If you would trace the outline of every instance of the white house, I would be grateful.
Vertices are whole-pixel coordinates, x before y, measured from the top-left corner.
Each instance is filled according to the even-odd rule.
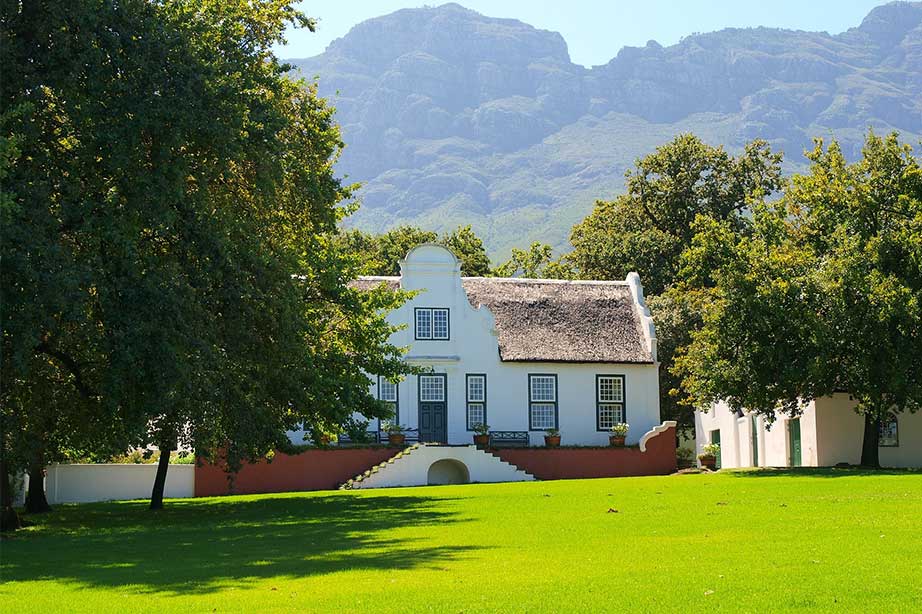
[[[865,419],[854,411],[856,403],[848,394],[838,393],[831,396],[817,399],[809,403],[800,417],[793,418],[779,413],[770,427],[763,417],[744,412],[732,412],[725,403],[716,404],[709,412],[696,412],[696,443],[699,453],[705,443],[719,443],[721,448],[719,461],[721,467],[833,466],[840,463],[856,464],[860,462]],[[879,456],[881,465],[887,467],[922,467],[922,413],[900,413],[883,422],[880,429]]]
[[[638,274],[632,272],[625,281],[603,282],[461,277],[459,261],[445,247],[424,244],[412,250],[402,262],[400,277],[362,277],[352,285],[365,290],[380,284],[421,292],[387,317],[389,321],[406,327],[392,336],[393,344],[410,347],[406,361],[431,368],[431,372],[392,383],[379,378],[371,383],[377,397],[394,405],[397,423],[418,431],[420,441],[470,445],[475,423],[486,423],[492,431],[528,433],[530,445],[542,445],[547,429],[559,429],[563,445],[607,445],[610,425],[621,421],[631,424],[626,443],[635,445],[644,434],[660,424],[655,330],[645,303]]]

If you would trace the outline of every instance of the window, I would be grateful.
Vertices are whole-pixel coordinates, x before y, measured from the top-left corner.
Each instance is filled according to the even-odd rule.
[[[449,340],[449,309],[445,308],[415,308],[415,340]]]
[[[378,381],[378,396],[379,400],[383,401],[389,406],[393,413],[392,421],[398,422],[398,410],[399,406],[398,399],[398,386],[395,382],[391,382],[379,376]]]
[[[419,380],[420,402],[441,402],[445,400],[445,378],[441,375],[420,375]]]
[[[481,424],[487,424],[486,413],[486,375],[480,374],[468,374],[466,377],[466,392],[467,430],[470,431],[474,430],[474,425]]]
[[[557,375],[529,375],[529,430],[545,430],[557,428],[558,405],[557,400]]]
[[[597,430],[606,431],[615,424],[625,422],[626,418],[624,403],[624,375],[596,375],[596,384]]]
[[[882,420],[879,425],[879,447],[899,447],[898,434],[898,423],[895,415],[891,414]]]

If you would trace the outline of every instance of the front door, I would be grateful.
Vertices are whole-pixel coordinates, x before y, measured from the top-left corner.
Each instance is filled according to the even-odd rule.
[[[447,375],[443,374],[419,375],[419,442],[436,442],[447,443]]]
[[[789,440],[791,456],[791,466],[797,467],[802,465],[802,457],[801,434],[800,423],[799,418],[795,418],[788,421]]]
[[[750,416],[751,434],[752,458],[752,467],[759,467],[758,433],[756,416],[752,415]]]
[[[720,434],[720,429],[715,430],[711,431],[711,439],[710,443],[720,445],[721,441]],[[722,466],[721,458],[722,454],[722,450],[719,449],[716,458],[716,463],[715,467],[719,470]]]

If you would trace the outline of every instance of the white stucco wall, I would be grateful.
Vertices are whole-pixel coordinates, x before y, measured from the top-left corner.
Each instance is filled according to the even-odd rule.
[[[535,477],[496,457],[472,446],[454,447],[431,445],[420,445],[392,462],[386,462],[371,475],[353,484],[352,488],[373,488],[428,485],[430,477],[435,477],[434,483],[441,483],[438,475],[430,476],[429,470],[435,464],[447,459],[463,464],[467,470],[470,482],[475,483],[509,482],[516,481],[532,481]]]
[[[848,394],[839,393],[816,401],[821,465],[833,465],[840,462],[855,464],[860,462],[864,428],[864,418],[855,412],[856,403]],[[897,416],[899,445],[895,447],[879,447],[880,464],[885,467],[922,467],[922,413],[902,413]]]
[[[859,464],[865,419],[854,411],[856,403],[844,392],[828,397],[820,398],[808,404],[800,418],[801,426],[802,466],[832,466],[838,463]],[[707,413],[696,412],[696,444],[698,453],[704,444],[710,442],[710,430],[721,430],[722,466],[727,468],[752,466],[749,417],[737,418],[724,403],[719,403]],[[922,413],[913,414],[905,413],[897,416],[899,428],[899,445],[895,447],[880,447],[879,452],[881,465],[885,467],[922,467]],[[787,416],[776,414],[776,419],[771,426],[762,418],[758,419],[760,466],[790,466],[791,454]]]
[[[57,464],[48,467],[45,481],[46,495],[50,504],[115,500],[144,499],[150,497],[157,468],[157,464]],[[171,465],[167,473],[164,496],[168,498],[194,497],[194,465],[177,465]]]
[[[625,419],[631,426],[626,443],[635,444],[643,434],[660,423],[658,387],[658,364],[634,364],[502,362],[499,356],[494,317],[487,307],[471,307],[461,282],[459,263],[448,251],[436,246],[423,246],[413,251],[403,265],[402,285],[404,289],[421,291],[417,296],[389,315],[390,322],[407,326],[392,337],[392,342],[400,346],[409,346],[408,362],[429,367],[436,373],[446,374],[448,387],[448,443],[457,444],[471,443],[472,433],[466,429],[466,374],[487,374],[487,422],[492,430],[528,431],[528,374],[556,374],[558,385],[558,417],[563,444],[606,445],[609,434],[596,429],[596,375],[625,375]],[[448,341],[420,341],[414,339],[414,311],[416,307],[449,307],[450,337]],[[398,385],[399,406],[398,422],[411,428],[418,428],[418,376],[410,376]],[[543,445],[543,431],[531,431],[532,445]],[[656,344],[652,325],[644,334],[650,344]],[[641,299],[639,282],[632,285],[632,291]]]

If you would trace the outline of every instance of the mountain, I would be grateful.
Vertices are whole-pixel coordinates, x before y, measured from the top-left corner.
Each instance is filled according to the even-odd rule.
[[[897,129],[908,142],[919,142],[922,131],[922,2],[896,2],[873,9],[859,26],[838,35],[767,28],[731,29],[689,36],[667,48],[651,40],[643,47],[625,47],[605,65],[588,68],[572,63],[562,36],[515,20],[490,18],[455,4],[400,11],[360,23],[315,58],[288,60],[304,77],[319,79],[319,92],[334,104],[347,146],[337,169],[362,185],[362,207],[351,223],[376,232],[404,222],[440,230],[471,222],[495,256],[504,257],[511,246],[538,240],[564,247],[571,226],[589,213],[596,198],[608,199],[623,190],[623,173],[638,158],[681,132],[694,132],[706,141],[738,152],[749,139],[764,138],[786,154],[787,171],[803,170],[803,151],[815,136],[839,139],[847,156],[858,156],[868,126],[881,133]]]

